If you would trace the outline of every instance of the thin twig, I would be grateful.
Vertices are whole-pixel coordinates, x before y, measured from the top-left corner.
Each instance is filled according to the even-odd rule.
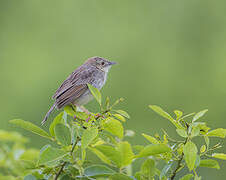
[[[178,161],[177,167],[176,168],[173,172],[170,178],[170,180],[173,180],[174,179],[176,175],[178,170],[180,169],[181,165],[181,163],[184,157],[184,153],[183,152],[179,160]],[[184,146],[186,144],[189,138],[188,137],[185,139]]]
[[[61,166],[60,170],[59,170],[54,179],[55,180],[57,180],[60,175],[63,171],[64,168],[67,163],[68,162],[64,162]],[[77,137],[77,138],[70,152],[71,156],[73,152],[75,148],[75,147],[79,141],[81,139]]]
[[[61,166],[60,170],[59,170],[54,179],[55,180],[57,180],[60,175],[62,172],[67,162],[64,162]]]
[[[181,157],[178,161],[177,167],[176,168],[173,172],[171,177],[169,178],[172,180],[175,178],[177,172],[181,166],[181,161],[183,160],[184,154],[185,153],[182,153]]]

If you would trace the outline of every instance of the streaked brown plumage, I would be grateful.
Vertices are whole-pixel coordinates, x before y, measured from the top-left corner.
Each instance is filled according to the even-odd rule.
[[[84,64],[79,67],[70,75],[68,77],[61,85],[53,96],[52,98],[56,101],[55,102],[46,115],[42,122],[43,125],[47,120],[50,114],[54,109],[55,108],[60,109],[66,106],[67,105],[73,104],[77,106],[81,106],[87,103],[92,99],[92,95],[89,90],[88,88],[88,84],[90,84],[100,90],[106,82],[108,71],[113,64],[115,64],[115,62],[111,62],[103,58],[99,57],[92,57],[87,60]]]

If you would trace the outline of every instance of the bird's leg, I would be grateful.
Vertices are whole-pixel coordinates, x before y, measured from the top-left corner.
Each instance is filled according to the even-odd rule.
[[[91,114],[84,106],[73,104],[78,107],[80,108],[78,109],[80,109],[87,114]]]
[[[91,114],[90,113],[84,106],[80,106],[80,109],[87,114]]]

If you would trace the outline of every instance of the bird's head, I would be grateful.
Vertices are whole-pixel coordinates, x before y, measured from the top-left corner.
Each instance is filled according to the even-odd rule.
[[[98,68],[99,69],[104,70],[102,71],[108,72],[112,65],[116,64],[116,62],[110,61],[101,57],[93,57],[89,58],[86,62],[87,63]]]

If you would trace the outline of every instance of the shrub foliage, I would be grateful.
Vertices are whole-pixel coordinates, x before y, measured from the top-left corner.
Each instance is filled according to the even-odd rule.
[[[122,98],[111,104],[108,97],[103,104],[100,92],[92,86],[88,86],[100,106],[100,112],[87,114],[78,110],[75,106],[68,106],[64,108],[64,111],[59,113],[52,122],[48,132],[37,126],[29,122],[19,119],[10,120],[10,123],[14,124],[51,141],[53,145],[47,144],[39,150],[25,148],[25,143],[29,140],[16,132],[0,131],[0,179],[23,179],[27,180],[48,179],[60,179],[64,180],[83,179],[91,180],[96,179],[102,180],[106,179],[113,180],[152,180],[157,179],[161,180],[172,179],[189,180],[191,179],[200,180],[201,176],[197,171],[198,167],[212,168],[219,169],[218,159],[226,160],[226,154],[214,152],[222,145],[219,143],[212,145],[209,140],[213,137],[225,138],[226,134],[226,129],[221,128],[215,129],[210,129],[205,122],[198,121],[208,111],[205,110],[195,113],[184,115],[182,111],[176,110],[172,116],[156,105],[148,106],[154,111],[174,125],[179,138],[175,139],[169,136],[165,130],[162,130],[161,136],[157,134],[153,136],[148,134],[141,134],[150,143],[147,145],[132,145],[127,141],[124,140],[126,136],[134,136],[134,132],[130,130],[124,130],[123,123],[130,118],[127,112],[115,108],[117,104],[124,100]],[[138,161],[142,163],[139,170],[135,173],[133,167]],[[201,137],[202,141],[193,141]],[[94,154],[98,160],[92,160]]]

